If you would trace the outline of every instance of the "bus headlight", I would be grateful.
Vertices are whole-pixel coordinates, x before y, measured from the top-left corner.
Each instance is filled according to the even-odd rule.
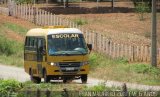
[[[52,66],[57,66],[59,64],[57,63],[51,62],[47,63]]]
[[[50,65],[52,66],[57,65],[55,63],[51,62]]]
[[[81,66],[89,64],[89,61],[85,61],[81,63]]]

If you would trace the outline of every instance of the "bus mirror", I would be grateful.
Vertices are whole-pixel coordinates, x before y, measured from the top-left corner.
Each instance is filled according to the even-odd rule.
[[[92,44],[87,44],[88,47],[91,52],[92,49]]]
[[[46,55],[46,51],[44,49],[42,52],[43,55]]]

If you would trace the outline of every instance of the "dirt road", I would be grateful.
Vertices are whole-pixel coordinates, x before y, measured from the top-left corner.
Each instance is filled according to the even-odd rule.
[[[24,82],[30,80],[30,78],[28,74],[26,73],[25,72],[23,68],[14,67],[12,66],[8,66],[0,64],[0,78],[7,79],[15,79],[21,82]],[[108,81],[101,80],[90,78],[89,77],[88,82],[86,85],[89,86],[93,86],[97,85],[101,83],[103,83],[108,87],[123,87],[121,86],[125,83],[123,82],[112,81],[106,80]],[[147,90],[160,91],[160,86],[154,86],[142,85],[136,84],[126,83],[127,87],[131,89]],[[76,83],[81,83],[81,81],[79,80],[75,80]]]

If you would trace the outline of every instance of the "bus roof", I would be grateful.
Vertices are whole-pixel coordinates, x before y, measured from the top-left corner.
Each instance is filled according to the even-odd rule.
[[[79,29],[75,28],[36,28],[29,30],[26,35],[27,36],[45,36],[55,34],[69,33],[73,33],[82,34],[82,33]]]

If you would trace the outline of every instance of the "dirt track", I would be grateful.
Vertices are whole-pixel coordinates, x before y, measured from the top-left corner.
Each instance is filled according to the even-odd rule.
[[[21,82],[24,82],[30,80],[29,77],[30,76],[26,73],[25,73],[23,68],[14,67],[12,66],[8,66],[0,64],[0,78],[7,79],[15,79]],[[97,85],[101,83],[103,83],[108,87],[123,87],[121,86],[125,83],[124,82],[110,81],[109,80],[105,81],[91,78],[89,78],[88,81],[89,82],[85,85],[89,86],[93,86]],[[126,83],[127,87],[133,89],[147,90],[160,91],[160,86],[154,86],[140,85],[136,84]],[[82,82],[80,80],[76,80],[74,81],[78,84]]]

